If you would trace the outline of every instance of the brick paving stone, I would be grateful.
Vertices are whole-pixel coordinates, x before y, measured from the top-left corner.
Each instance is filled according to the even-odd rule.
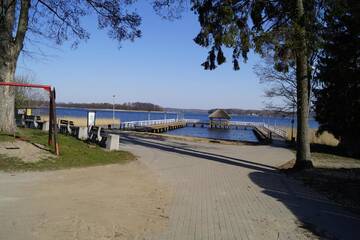
[[[320,194],[315,192],[296,181],[276,171],[276,167],[294,158],[294,154],[285,149],[268,146],[226,145],[211,143],[199,143],[170,140],[155,140],[136,137],[128,137],[121,147],[129,149],[137,155],[139,159],[158,175],[160,180],[169,185],[174,195],[169,211],[169,226],[164,232],[157,236],[147,236],[147,239],[186,240],[195,239],[223,240],[232,239],[316,239],[320,238],[331,239],[360,239],[360,217],[343,209]]]

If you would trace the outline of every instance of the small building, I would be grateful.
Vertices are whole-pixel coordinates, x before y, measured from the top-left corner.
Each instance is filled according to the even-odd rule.
[[[209,115],[210,123],[210,128],[228,128],[229,124],[229,120],[231,119],[230,115],[225,112],[225,111],[221,109],[218,109]]]

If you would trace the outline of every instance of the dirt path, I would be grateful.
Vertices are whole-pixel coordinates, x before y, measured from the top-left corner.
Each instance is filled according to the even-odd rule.
[[[8,173],[0,173],[0,239],[87,239],[142,239],[146,235],[151,235],[166,228],[168,220],[166,211],[170,196],[166,186],[160,184],[157,177],[150,172],[147,167],[138,161],[135,161],[124,165],[113,165],[48,172],[33,172],[12,174]]]

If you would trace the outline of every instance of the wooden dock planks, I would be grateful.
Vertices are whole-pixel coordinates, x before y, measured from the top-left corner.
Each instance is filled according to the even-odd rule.
[[[177,122],[165,123],[159,124],[147,126],[142,127],[137,129],[139,131],[151,132],[156,133],[160,133],[179,128],[181,128],[186,126],[186,122],[184,121],[175,121]]]

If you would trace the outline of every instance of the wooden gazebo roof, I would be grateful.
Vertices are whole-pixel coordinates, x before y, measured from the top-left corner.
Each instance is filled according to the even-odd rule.
[[[218,109],[216,110],[212,113],[209,115],[209,119],[225,119],[229,120],[231,119],[230,115],[225,112],[225,111],[221,109]]]

